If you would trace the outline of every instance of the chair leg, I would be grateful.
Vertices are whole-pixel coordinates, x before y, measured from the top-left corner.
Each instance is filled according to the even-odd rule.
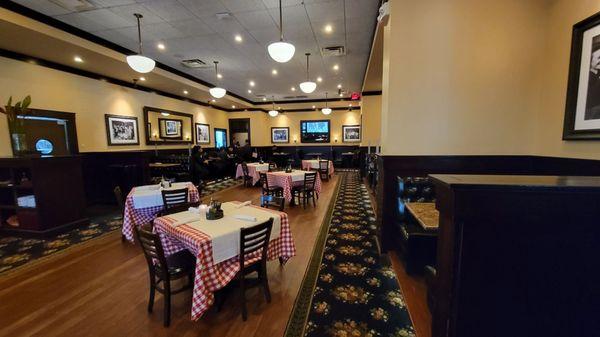
[[[245,294],[246,290],[245,287],[244,276],[242,275],[240,279],[241,299],[242,313],[242,317],[243,321],[246,321],[247,319],[247,311]]]
[[[171,302],[171,295],[170,282],[169,280],[165,280],[164,291],[164,326],[167,327],[170,325]]]
[[[155,288],[154,278],[155,277],[151,276],[150,289],[148,307],[148,311],[150,314],[153,310],[153,307],[155,296],[156,289]]]
[[[264,292],[267,303],[270,303],[271,301],[271,296],[268,281],[267,275],[266,262],[261,268],[261,275],[262,283],[264,290]]]
[[[315,195],[313,191],[312,196],[313,206],[316,207]]]

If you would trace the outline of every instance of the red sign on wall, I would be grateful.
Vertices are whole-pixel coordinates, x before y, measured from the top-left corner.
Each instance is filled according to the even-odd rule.
[[[353,92],[351,95],[351,100],[360,100],[361,96],[359,92]]]

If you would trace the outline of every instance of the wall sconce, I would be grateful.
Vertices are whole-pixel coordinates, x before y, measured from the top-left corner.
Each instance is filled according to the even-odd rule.
[[[294,138],[294,143],[297,143],[297,138]]]
[[[338,141],[337,136],[334,140],[336,144]]]

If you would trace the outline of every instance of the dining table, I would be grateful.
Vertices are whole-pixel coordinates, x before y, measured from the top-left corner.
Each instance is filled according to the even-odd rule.
[[[233,280],[239,270],[240,229],[257,225],[273,217],[274,221],[267,252],[268,260],[278,259],[283,264],[296,255],[296,250],[290,227],[287,213],[252,205],[247,202],[234,201],[222,203],[221,208],[224,214],[223,218],[215,220],[207,220],[204,212],[197,213],[192,210],[159,217],[154,220],[154,231],[159,235],[164,251],[167,256],[186,249],[196,257],[196,266],[193,286],[191,316],[192,320],[198,320],[214,303],[214,292],[224,287]],[[245,256],[246,261],[252,262],[261,258],[261,251],[259,250]]]
[[[124,207],[122,234],[130,242],[134,242],[134,226],[139,226],[151,222],[156,218],[157,214],[164,209],[162,194],[163,188],[158,184],[153,185],[149,185],[133,187],[126,197]],[[173,183],[168,189],[175,189],[188,188],[188,198],[190,202],[199,202],[199,193],[195,185],[190,182]]]
[[[260,179],[260,173],[263,172],[267,172],[269,169],[269,164],[267,163],[247,163],[248,170],[248,174],[252,177],[252,185],[256,185],[256,184]],[[237,166],[236,173],[236,179],[244,176],[243,167],[242,169],[242,164],[238,164]]]
[[[270,187],[282,187],[284,199],[289,203],[293,205],[292,191],[293,187],[299,186],[303,186],[305,174],[311,171],[297,170],[293,170],[290,172],[283,171],[267,172],[267,179]],[[321,191],[321,180],[318,173],[316,176],[315,185],[314,189],[316,194],[319,195]]]
[[[320,168],[320,161],[316,159],[311,159],[313,160],[302,160],[301,164],[303,170],[319,170]],[[330,159],[328,162],[329,171],[329,175],[332,175],[334,172],[334,167],[333,163]]]

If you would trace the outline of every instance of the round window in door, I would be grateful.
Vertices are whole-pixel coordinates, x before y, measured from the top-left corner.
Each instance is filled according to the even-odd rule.
[[[42,154],[47,155],[52,153],[54,149],[54,147],[51,141],[42,138],[42,139],[37,140],[36,145],[36,150]]]

